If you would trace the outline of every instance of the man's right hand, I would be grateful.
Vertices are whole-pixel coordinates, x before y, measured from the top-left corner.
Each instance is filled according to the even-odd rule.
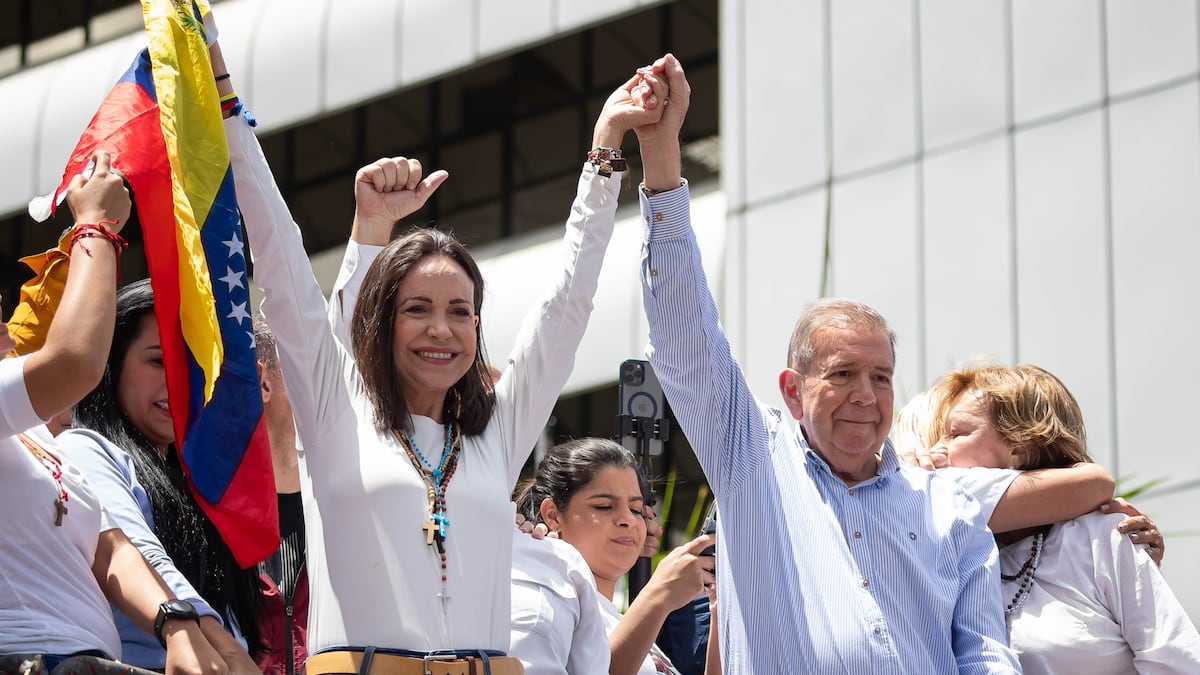
[[[389,242],[393,224],[419,210],[450,174],[443,170],[436,171],[422,180],[423,169],[419,160],[400,157],[381,159],[359,169],[355,176],[354,189],[356,205],[351,237],[356,243],[382,246]]]
[[[131,207],[129,194],[120,175],[111,170],[111,157],[107,151],[97,150],[93,156],[93,170],[90,176],[78,175],[71,180],[66,195],[66,200],[74,217],[75,223],[95,224],[118,234],[128,219]]]

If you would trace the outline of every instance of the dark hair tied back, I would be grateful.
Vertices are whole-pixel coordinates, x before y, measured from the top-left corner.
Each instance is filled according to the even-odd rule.
[[[638,468],[636,457],[630,451],[614,441],[600,438],[583,438],[565,442],[551,448],[537,466],[533,479],[525,482],[519,487],[515,496],[517,511],[533,522],[541,522],[540,505],[548,497],[560,510],[565,509],[572,496],[582,488],[589,484],[601,470],[608,467],[629,468],[637,472],[640,488],[646,493],[646,483]]]

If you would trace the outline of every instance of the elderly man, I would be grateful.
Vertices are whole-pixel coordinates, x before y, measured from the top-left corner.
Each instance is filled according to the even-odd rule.
[[[650,326],[653,366],[715,492],[719,507],[718,583],[720,644],[724,673],[1017,673],[1021,669],[1006,643],[995,547],[975,502],[948,480],[899,463],[887,439],[893,412],[894,335],[880,315],[862,303],[831,299],[815,304],[799,319],[779,383],[788,411],[800,424],[785,423],[782,411],[757,403],[732,356],[701,268],[699,251],[688,218],[688,188],[680,179],[678,162],[647,160],[641,205],[646,226],[643,278],[645,306]],[[668,63],[670,113],[685,113],[690,92],[681,72]],[[657,139],[640,138],[643,148]]]

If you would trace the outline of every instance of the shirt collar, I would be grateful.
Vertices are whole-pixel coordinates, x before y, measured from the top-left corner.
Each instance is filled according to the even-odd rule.
[[[869,483],[878,479],[878,483],[881,487],[891,475],[900,471],[900,464],[889,437],[884,442],[879,454],[880,458],[879,468],[875,477],[866,479],[863,483]],[[809,444],[801,426],[796,423],[795,430],[796,440],[800,448],[804,451],[807,463],[815,469],[832,477],[833,474],[826,460],[817,453]]]

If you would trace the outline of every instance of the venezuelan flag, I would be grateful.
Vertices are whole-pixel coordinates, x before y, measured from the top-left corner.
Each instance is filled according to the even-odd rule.
[[[249,567],[270,555],[279,546],[277,500],[258,384],[244,250],[227,146],[201,18],[208,12],[207,3],[184,0],[142,0],[148,45],[109,93],[71,155],[62,184],[50,200],[50,211],[60,202],[71,177],[81,172],[96,149],[106,149],[130,185],[141,223],[156,310],[177,448],[197,499],[242,566]]]

